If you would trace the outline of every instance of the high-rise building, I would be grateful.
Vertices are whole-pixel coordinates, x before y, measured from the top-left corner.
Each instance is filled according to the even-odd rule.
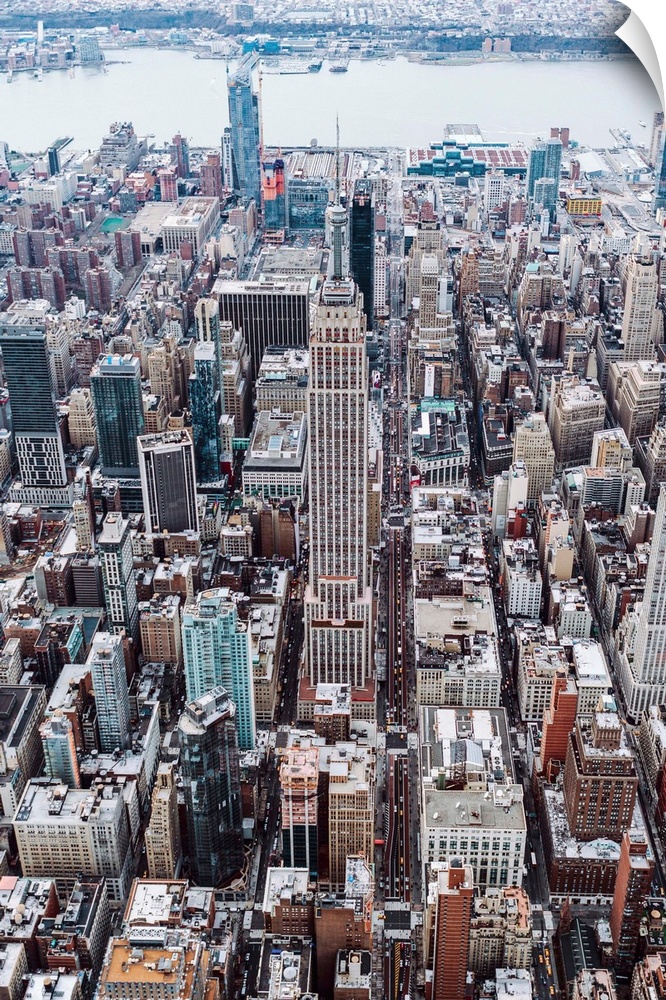
[[[190,872],[193,880],[199,885],[217,886],[230,880],[241,871],[243,864],[243,850],[240,769],[235,720],[235,706],[223,688],[216,687],[200,698],[189,703],[179,718],[178,729],[181,752],[180,769],[185,799],[189,845]]]
[[[372,926],[374,885],[371,867],[365,857],[354,856],[347,859],[343,893],[327,892],[317,896],[314,916],[316,947],[318,993],[322,1000],[333,1000],[333,988],[337,954],[340,949],[349,948],[372,949]]]
[[[104,753],[112,753],[116,750],[126,748],[131,741],[130,724],[130,711],[127,676],[123,653],[122,636],[99,632],[94,637],[87,664],[90,668],[94,694],[99,734],[100,748]]]
[[[631,824],[638,784],[633,754],[628,746],[622,725],[617,713],[597,711],[590,717],[578,717],[574,731],[570,732],[564,772],[564,799],[570,831],[577,840],[591,841],[601,838],[619,840]]]
[[[81,782],[75,740],[71,721],[63,715],[57,712],[40,725],[40,734],[44,751],[45,773],[51,778],[57,779],[70,787],[80,788]]]
[[[221,142],[221,161],[223,186],[227,189],[233,191],[238,191],[238,180],[234,162],[232,135],[232,131],[230,127],[226,127],[223,131]]]
[[[71,393],[69,399],[68,426],[70,440],[75,449],[95,446],[97,441],[95,417],[90,388],[74,388]]]
[[[653,256],[646,250],[641,253],[632,254],[627,265],[625,301],[622,322],[622,339],[624,343],[623,361],[653,360],[655,356],[655,343],[663,339],[663,320],[661,312],[657,307],[657,300],[659,292],[659,272]]]
[[[635,445],[636,449],[636,463],[643,474],[646,482],[645,501],[655,508],[658,500],[661,481],[666,481],[666,424],[665,420],[660,420],[654,428],[649,438],[637,438]]]
[[[305,280],[277,281],[235,281],[218,279],[213,287],[212,295],[218,300],[221,319],[230,321],[234,329],[242,330],[246,340],[251,361],[250,378],[255,380],[267,347],[277,345],[306,347],[308,342],[310,309],[309,282]]]
[[[630,980],[635,965],[647,898],[650,894],[655,865],[653,858],[648,855],[648,846],[645,835],[627,831],[623,835],[610,919],[610,924],[613,946],[613,963],[618,979]]]
[[[228,98],[233,156],[239,192],[244,201],[254,200],[258,211],[261,207],[261,173],[260,160],[261,138],[261,111],[258,94],[253,88],[252,80],[253,56],[247,56],[239,65],[234,74],[228,76]]]
[[[475,896],[473,913],[470,930],[470,945],[469,968],[479,979],[494,975],[496,969],[529,969],[532,963],[532,922],[529,896],[525,888],[513,886],[488,890]]]
[[[605,401],[597,383],[590,380],[583,380],[576,376],[555,376],[552,380],[548,419],[555,455],[556,467],[560,470],[577,465],[589,465],[595,432],[604,428],[606,406]]]
[[[255,746],[256,730],[250,636],[246,622],[239,621],[236,606],[225,589],[214,589],[202,592],[184,607],[182,631],[184,668],[187,696],[189,700],[200,698],[213,689],[222,686],[227,690],[235,705],[234,713],[238,730],[238,743],[241,750],[251,749]]]
[[[124,902],[128,894],[134,869],[134,859],[131,847],[131,817],[140,815],[136,781],[128,780],[123,783],[101,783],[86,789],[69,788],[59,780],[39,778],[30,780],[26,786],[14,817],[14,830],[23,874],[27,877],[56,879],[61,896],[74,887],[77,872],[106,877],[110,896],[118,902]]]
[[[178,877],[181,859],[181,841],[178,812],[177,789],[173,763],[161,763],[158,768],[155,786],[152,793],[150,821],[145,834],[146,858],[149,878],[170,880]]]
[[[369,586],[367,536],[368,376],[365,344],[366,326],[362,295],[353,280],[343,276],[343,251],[346,211],[337,203],[331,214],[333,263],[333,276],[324,282],[317,301],[310,345],[311,376],[308,395],[309,433],[310,563],[305,602],[306,634],[306,666],[311,687],[321,683],[349,683],[354,688],[364,688],[372,679],[370,649],[372,598]]]
[[[537,143],[530,152],[527,179],[527,191],[529,197],[535,198],[536,181],[546,178],[555,181],[559,186],[563,146],[560,138],[551,138],[543,142]]]
[[[186,530],[198,531],[199,524],[193,440],[185,430],[176,430],[153,435],[141,436],[137,439],[139,466],[146,529],[158,534],[164,531],[175,532]]]
[[[371,863],[374,847],[375,794],[375,764],[373,755],[367,750],[350,744],[337,744],[329,759],[329,787],[328,791],[329,821],[328,833],[329,843],[329,879],[332,887],[339,890],[344,889],[347,858],[354,855],[361,856]]]
[[[652,206],[655,213],[660,210],[666,209],[666,130],[662,129],[660,147],[655,168],[655,187]]]
[[[643,360],[634,362],[620,361],[613,361],[610,365],[606,392],[607,406],[613,418],[617,421],[627,437],[629,444],[633,446],[637,437],[645,437],[651,433],[657,421],[661,403],[662,375],[660,366],[655,362]]]
[[[215,344],[211,342],[197,343],[194,352],[194,370],[189,380],[189,394],[192,423],[192,432],[198,484],[218,482],[220,478],[220,446],[219,423],[222,415],[221,406],[221,394],[219,384],[219,363]]]
[[[178,132],[173,138],[170,148],[171,157],[177,168],[179,178],[187,178],[190,174],[189,145],[186,139]]]
[[[106,515],[99,539],[99,551],[102,573],[104,594],[108,620],[108,630],[117,634],[124,632],[136,640],[138,636],[138,614],[136,588],[133,570],[132,549],[129,520],[124,519],[120,513],[114,511]]]
[[[200,165],[201,188],[202,194],[206,197],[213,197],[222,198],[222,180],[221,157],[220,153],[208,153],[206,161]]]
[[[285,172],[284,160],[280,157],[262,164],[262,185],[264,220],[265,228],[269,230],[283,230],[286,225]]]
[[[362,178],[355,181],[351,207],[350,230],[350,267],[352,275],[363,297],[363,305],[368,327],[372,328],[373,322],[374,290],[375,211],[375,200],[372,180]]]
[[[618,647],[619,682],[628,718],[635,723],[650,705],[660,705],[666,703],[666,485],[661,483],[645,581],[644,595],[633,617],[629,619],[626,632],[620,636]]]
[[[211,297],[203,297],[198,300],[195,309],[195,325],[198,344],[212,343],[215,348],[217,363],[217,381],[221,384],[223,363],[222,358],[222,346],[220,324],[220,313],[218,301]],[[225,412],[224,399],[222,395],[220,403],[221,412]]]
[[[102,471],[106,475],[138,478],[137,437],[144,433],[144,418],[140,363],[137,357],[128,354],[124,356],[116,355],[104,355],[100,357],[91,372],[90,377]]]
[[[504,200],[505,184],[505,176],[503,171],[494,169],[486,174],[484,184],[484,199],[486,211],[490,212],[503,205]]]
[[[530,506],[534,506],[543,491],[551,488],[554,474],[555,454],[550,433],[545,416],[541,413],[533,413],[528,416],[523,423],[516,426],[514,438],[513,463],[523,462],[528,476],[527,499]]]
[[[141,648],[145,661],[172,664],[178,668],[182,667],[182,645],[180,594],[161,594],[154,596],[152,600],[139,605],[139,619]]]
[[[282,845],[283,864],[288,867],[306,868],[310,878],[316,880],[318,876],[319,774],[319,751],[317,747],[302,748],[295,746],[286,750],[282,756],[280,767]]]
[[[432,866],[433,879],[429,885],[424,933],[424,941],[426,953],[426,1000],[464,1000],[470,949],[470,929],[474,900],[473,870],[458,859],[454,858],[449,862],[440,863]]]
[[[55,373],[51,363],[46,334],[43,329],[35,329],[26,317],[14,317],[11,312],[6,314],[0,328],[0,338],[5,378],[9,390],[14,436],[21,479],[24,486],[46,489],[65,486],[67,481],[63,448],[55,404]]]

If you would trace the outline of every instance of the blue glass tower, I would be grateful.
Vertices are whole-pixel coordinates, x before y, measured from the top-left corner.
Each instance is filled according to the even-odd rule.
[[[253,56],[249,56],[241,62],[235,73],[228,78],[228,95],[233,157],[240,195],[245,202],[253,197],[258,211],[261,211],[261,177],[260,152],[261,140],[259,95],[253,90],[252,79]]]
[[[560,178],[563,146],[560,138],[552,138],[544,142],[537,143],[530,152],[527,181],[527,189],[528,197],[533,198],[535,194],[535,185],[537,181],[546,178],[553,180],[559,185]]]
[[[189,391],[196,470],[198,483],[212,483],[220,480],[220,471],[219,421],[221,416],[221,402],[218,373],[218,362],[215,342],[207,341],[196,346],[194,356],[194,372],[189,379]]]
[[[247,624],[238,620],[236,605],[227,598],[227,592],[220,589],[212,589],[199,594],[195,600],[187,604],[183,614],[182,641],[187,696],[189,700],[200,698],[221,684],[229,693],[236,706],[236,720],[239,749],[253,749],[256,738],[254,695],[250,642]]]
[[[102,355],[92,370],[90,379],[101,465],[104,475],[139,478],[137,437],[144,433],[144,419],[140,364],[138,357],[128,354],[124,356],[116,355]]]

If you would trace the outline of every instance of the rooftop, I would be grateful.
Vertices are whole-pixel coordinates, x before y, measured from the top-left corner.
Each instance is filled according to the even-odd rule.
[[[174,880],[169,882],[135,879],[125,913],[125,923],[129,928],[136,925],[165,926],[180,921],[187,881]]]

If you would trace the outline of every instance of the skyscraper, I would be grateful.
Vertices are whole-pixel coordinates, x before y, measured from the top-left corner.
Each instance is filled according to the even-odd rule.
[[[235,168],[233,152],[232,135],[232,131],[230,127],[226,127],[223,131],[221,142],[221,158],[222,178],[223,186],[232,191],[238,190],[238,181]]]
[[[375,217],[375,201],[372,181],[366,178],[356,179],[351,207],[350,262],[351,273],[363,297],[363,305],[368,327],[372,328],[373,320],[374,292]]]
[[[185,530],[197,531],[199,527],[198,507],[193,444],[191,437],[184,429],[138,437],[138,455],[146,530],[156,532],[177,532]]]
[[[228,97],[233,157],[240,195],[244,201],[254,199],[257,211],[261,211],[261,179],[260,160],[261,132],[259,95],[253,90],[252,79],[253,56],[249,55],[239,65],[235,73],[228,77]]]
[[[67,717],[57,712],[41,724],[40,730],[45,762],[45,773],[51,778],[56,778],[70,787],[80,788],[80,775],[72,723]]]
[[[251,380],[255,380],[265,352],[269,346],[280,345],[305,347],[308,342],[310,327],[310,304],[309,281],[300,279],[288,281],[238,281],[218,279],[213,288],[213,296],[218,300],[221,321],[231,321],[234,330],[242,330],[245,336],[251,361]]]
[[[532,413],[526,417],[524,421],[516,427],[514,437],[513,463],[523,462],[528,472],[528,487],[527,496],[528,502],[532,508],[543,491],[551,488],[553,480],[555,461],[555,454],[549,428],[543,413]]]
[[[240,750],[251,749],[255,746],[256,730],[250,636],[246,623],[238,620],[236,605],[228,597],[228,592],[222,588],[200,592],[185,608],[183,614],[182,637],[184,667],[187,696],[190,701],[199,698],[222,684],[234,701]]]
[[[201,188],[202,194],[206,197],[213,197],[222,198],[222,178],[221,157],[221,153],[208,153],[206,161],[200,165]]]
[[[198,343],[194,351],[194,370],[189,380],[189,394],[197,478],[198,483],[211,483],[220,480],[220,452],[219,423],[221,416],[221,395],[219,385],[219,367],[215,344],[211,342]]]
[[[211,343],[215,346],[217,365],[217,376],[219,387],[222,394],[222,374],[223,366],[219,303],[213,297],[203,297],[198,300],[195,309],[195,324],[198,343]],[[225,413],[224,398],[221,394],[220,405],[221,411]]]
[[[623,361],[651,360],[655,358],[655,346],[658,338],[663,340],[663,326],[662,315],[656,304],[659,292],[659,271],[651,253],[647,247],[644,252],[634,253],[629,258],[626,275],[627,280],[622,325],[622,339],[624,343]]]
[[[367,544],[367,464],[368,376],[365,344],[366,324],[362,295],[353,280],[343,276],[343,250],[346,212],[337,202],[331,214],[333,259],[333,276],[324,282],[317,301],[310,344],[311,376],[308,397],[309,423],[309,481],[311,550],[305,604],[306,630],[306,660],[310,686],[322,682],[351,684],[353,688],[362,688],[371,680],[370,633],[372,598],[369,586]]]
[[[648,845],[644,834],[628,831],[623,836],[610,918],[610,926],[613,944],[613,963],[617,977],[626,980],[630,979],[635,965],[643,918],[648,897],[651,893],[651,886],[654,873],[654,860],[648,856]]]
[[[277,230],[284,229],[286,225],[285,181],[284,160],[280,157],[262,164],[262,183],[264,222],[266,229]]]
[[[651,543],[643,597],[634,614],[628,621],[627,628],[618,637],[619,679],[628,719],[636,723],[646,708],[652,705],[666,703],[666,485],[661,483]]]
[[[235,719],[235,706],[223,688],[217,687],[187,705],[178,722],[179,740],[181,749],[180,772],[183,783],[189,843],[190,874],[193,881],[200,885],[216,886],[227,882],[241,871],[243,864],[243,851],[240,771]]]
[[[155,786],[152,793],[150,821],[145,833],[146,859],[149,879],[172,879],[178,876],[181,859],[181,841],[178,812],[177,789],[173,763],[161,763],[158,768]]]
[[[575,728],[569,735],[563,782],[565,808],[571,833],[577,839],[590,842],[602,837],[618,841],[631,824],[637,792],[638,782],[633,755],[628,748],[624,731],[617,714],[610,712],[597,712],[591,717],[578,717]]]
[[[348,744],[338,744],[331,754],[329,764],[329,819],[328,828],[329,850],[329,879],[332,887],[339,891],[344,890],[348,856],[362,856],[371,864],[373,855],[375,811],[375,769],[374,756],[365,748],[354,749]]]
[[[21,478],[24,486],[44,489],[65,487],[67,480],[63,448],[55,404],[55,372],[52,365],[45,331],[34,327],[22,317],[13,317],[9,312],[0,327],[0,339],[5,377],[9,391],[13,428]]]
[[[655,168],[655,187],[653,199],[653,212],[666,209],[666,130],[663,130],[661,144]]]
[[[100,744],[100,749],[106,753],[112,753],[118,748],[126,748],[130,742],[130,711],[127,678],[121,636],[100,632],[95,635],[87,662],[90,669],[95,698]]]
[[[190,174],[189,145],[186,139],[178,132],[172,140],[170,151],[173,160],[177,168],[179,178],[187,178]]]
[[[90,379],[96,423],[101,466],[105,475],[138,478],[137,437],[144,432],[144,419],[140,364],[138,357],[128,354],[124,356],[116,355],[101,355],[91,372]]]
[[[105,518],[99,540],[99,550],[109,631],[117,634],[124,632],[136,641],[138,637],[138,610],[135,578],[134,580],[132,549],[129,520],[124,519],[119,512],[110,512]]]
[[[551,138],[546,141],[537,143],[530,152],[528,168],[527,183],[528,197],[535,198],[535,186],[537,181],[546,178],[553,180],[559,185],[560,177],[563,145],[559,138]]]
[[[433,880],[430,884],[424,930],[427,970],[431,970],[429,995],[434,1000],[464,1000],[469,958],[470,925],[473,911],[474,891],[473,871],[455,858],[449,863],[443,863],[433,866]]]
[[[319,747],[302,748],[293,746],[285,751],[280,768],[282,847],[284,867],[306,868],[311,878],[316,880],[318,876],[318,826],[319,820],[318,797],[319,773]]]

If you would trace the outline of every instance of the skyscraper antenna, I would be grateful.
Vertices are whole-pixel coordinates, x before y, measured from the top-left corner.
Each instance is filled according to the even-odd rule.
[[[340,205],[340,165],[339,120],[337,113],[336,115],[336,204]]]

